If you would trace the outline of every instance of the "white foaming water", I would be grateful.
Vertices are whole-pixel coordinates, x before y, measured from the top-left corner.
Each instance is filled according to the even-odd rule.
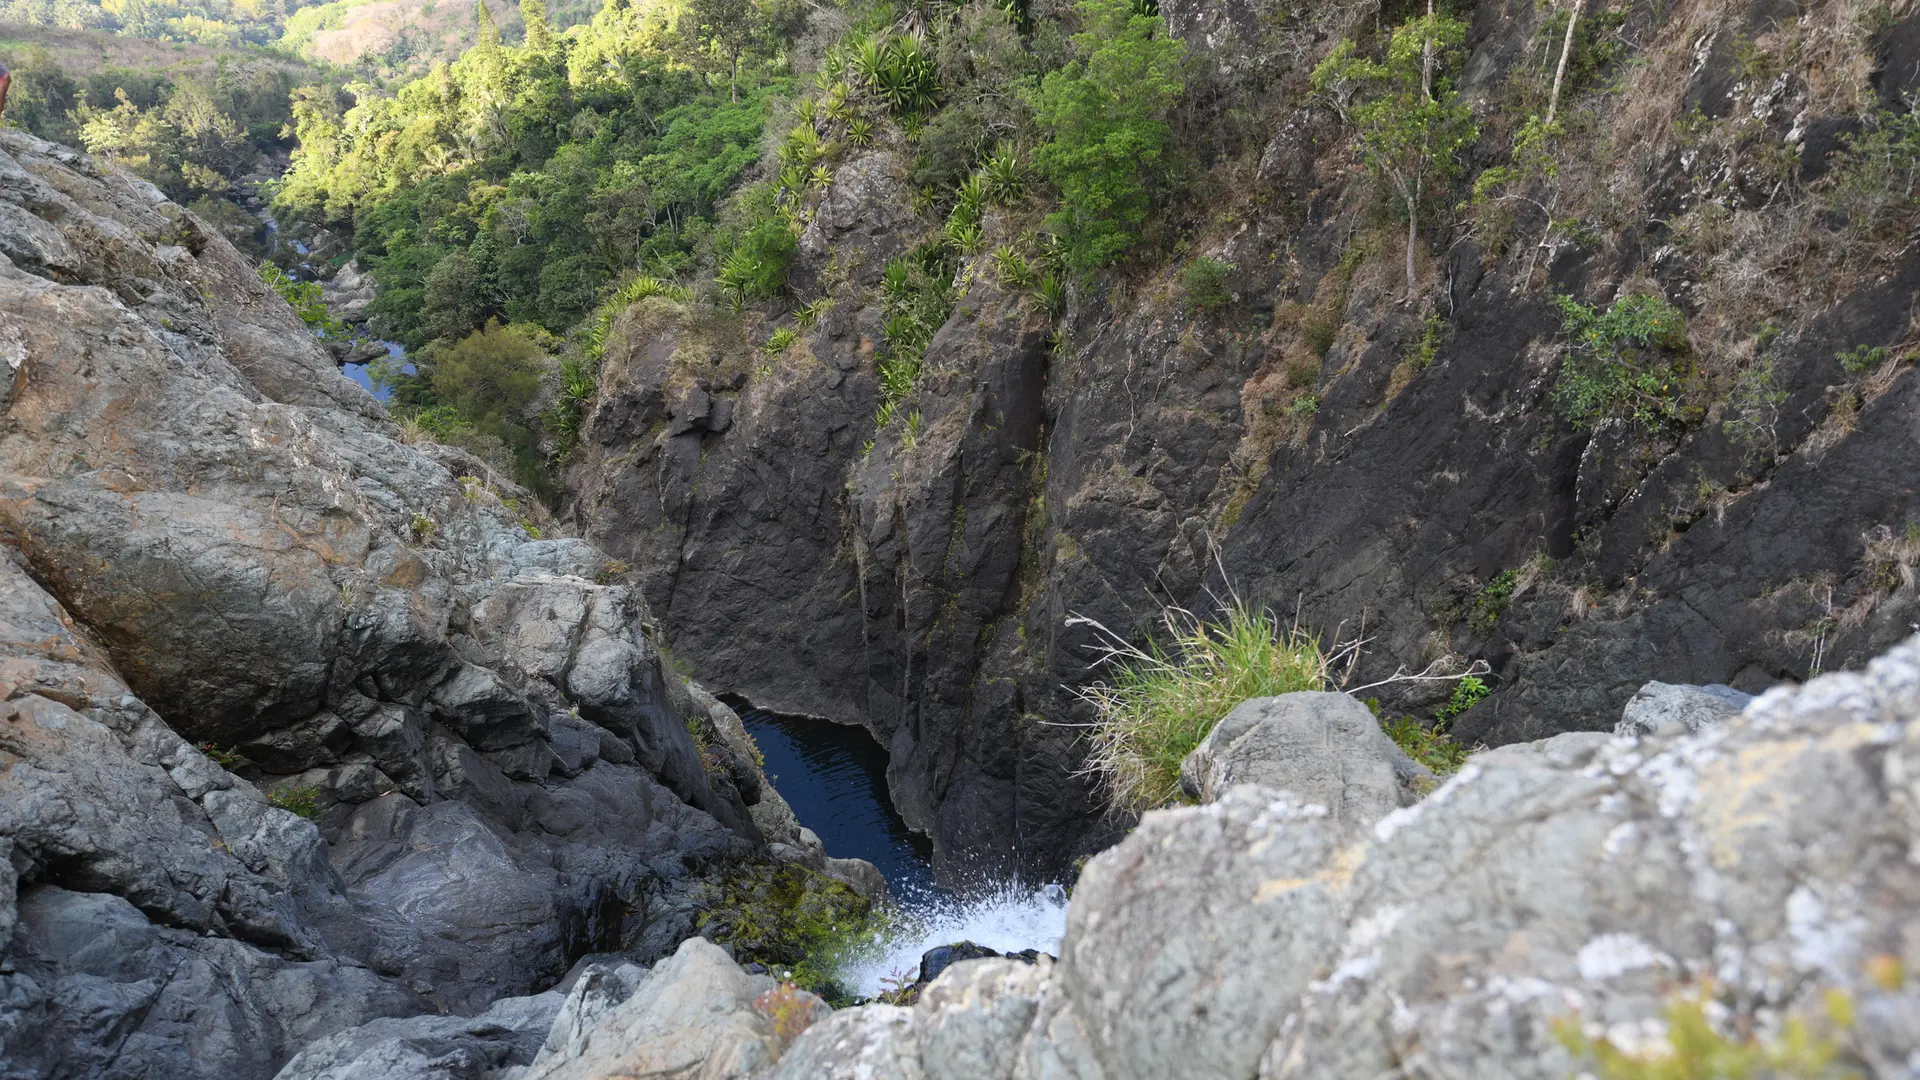
[[[914,980],[922,954],[935,947],[967,941],[1005,953],[1034,949],[1056,955],[1065,930],[1068,899],[1062,886],[1052,884],[1034,888],[1014,883],[984,897],[969,899],[944,898],[918,903],[908,900],[900,928],[876,942],[876,950],[845,963],[841,974],[847,985],[858,995],[870,997]]]

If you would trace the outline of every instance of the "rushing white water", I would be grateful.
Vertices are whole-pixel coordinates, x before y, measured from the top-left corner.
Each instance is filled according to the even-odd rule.
[[[871,996],[914,981],[922,953],[938,946],[968,941],[1005,953],[1033,949],[1056,955],[1066,927],[1067,896],[1058,884],[1036,888],[1012,884],[986,896],[970,900],[945,897],[918,902],[908,899],[899,926],[890,934],[876,940],[874,948],[844,962],[841,975],[848,988],[862,996]]]

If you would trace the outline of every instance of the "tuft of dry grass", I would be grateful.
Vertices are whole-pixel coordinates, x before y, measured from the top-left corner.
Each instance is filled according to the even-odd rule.
[[[1917,572],[1920,568],[1920,521],[1908,521],[1902,529],[1896,530],[1884,525],[1878,526],[1864,537],[1866,548],[1865,560],[1870,580],[1875,587],[1887,592],[1915,589]]]
[[[1179,766],[1231,709],[1246,699],[1327,687],[1330,681],[1329,660],[1316,638],[1295,627],[1283,631],[1271,611],[1251,607],[1235,596],[1225,603],[1219,621],[1208,621],[1182,608],[1170,607],[1163,611],[1164,637],[1134,647],[1092,619],[1077,618],[1069,622],[1093,627],[1102,637],[1101,647],[1112,672],[1110,680],[1075,692],[1096,714],[1088,730],[1093,748],[1085,770],[1102,781],[1115,808],[1140,812],[1180,800]]]

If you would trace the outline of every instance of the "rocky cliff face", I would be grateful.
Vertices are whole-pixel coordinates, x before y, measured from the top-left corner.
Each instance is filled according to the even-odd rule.
[[[664,955],[692,930],[690,886],[733,861],[777,851],[822,862],[751,761],[751,747],[729,710],[672,675],[645,634],[646,606],[598,550],[577,539],[536,539],[479,463],[428,444],[410,445],[227,243],[150,187],[58,146],[0,130],[0,357],[8,371],[0,446],[0,626],[0,1075],[265,1077],[305,1042],[376,1017],[481,1009],[496,998],[546,989],[587,952]]]
[[[1419,299],[1405,302],[1402,239],[1331,105],[1306,79],[1334,39],[1373,20],[1359,5],[1163,2],[1162,11],[1196,53],[1195,113],[1216,118],[1219,148],[1175,215],[1189,252],[1230,264],[1225,303],[1193,304],[1175,262],[1085,284],[1059,321],[999,283],[984,254],[964,263],[964,295],[929,349],[921,386],[893,424],[878,430],[879,265],[932,235],[937,223],[913,215],[902,147],[881,146],[844,161],[810,213],[796,288],[834,305],[790,355],[767,362],[718,321],[657,306],[628,314],[571,478],[585,533],[634,566],[668,637],[703,677],[770,707],[863,724],[891,749],[894,798],[950,868],[966,860],[1049,871],[1112,835],[1078,769],[1071,687],[1096,675],[1079,613],[1138,637],[1168,601],[1203,609],[1224,585],[1327,636],[1369,639],[1357,683],[1407,669],[1489,662],[1494,695],[1455,723],[1463,740],[1496,744],[1604,725],[1643,681],[1726,682],[1750,690],[1871,657],[1914,623],[1916,384],[1906,347],[1920,267],[1907,247],[1852,230],[1820,186],[1851,115],[1910,89],[1913,16],[1878,26],[1838,1],[1799,8],[1715,0],[1626,12],[1597,33],[1627,50],[1569,89],[1560,163],[1511,199],[1462,204],[1418,238]],[[1568,423],[1553,394],[1567,345],[1553,293],[1603,307],[1620,294],[1668,296],[1692,325],[1689,403],[1666,422]],[[1459,82],[1483,126],[1467,175],[1505,162],[1560,42],[1545,6],[1497,2],[1476,5]],[[1389,706],[1420,711],[1447,691],[1413,685],[1387,691]],[[1864,372],[1837,357],[1884,347]],[[987,248],[1007,240],[989,214]]]

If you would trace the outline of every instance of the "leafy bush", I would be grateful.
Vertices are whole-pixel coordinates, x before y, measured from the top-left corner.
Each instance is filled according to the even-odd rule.
[[[1856,377],[1867,374],[1883,365],[1889,354],[1887,347],[1859,345],[1852,349],[1835,354],[1835,359],[1840,362],[1845,372],[1850,376]]]
[[[942,191],[954,188],[970,174],[990,144],[983,111],[975,103],[963,103],[942,111],[926,123],[918,142],[909,178],[914,188],[927,187]]]
[[[1337,339],[1341,324],[1338,317],[1329,313],[1316,312],[1302,324],[1302,332],[1309,348],[1317,358],[1325,359]]]
[[[1847,215],[1854,227],[1866,233],[1879,233],[1885,226],[1905,220],[1920,203],[1920,112],[1912,108],[1920,99],[1908,100],[1906,109],[1877,109],[1865,114],[1861,131],[1846,137],[1824,184],[1831,193],[1837,208]]]
[[[1499,573],[1481,590],[1472,603],[1468,619],[1470,626],[1477,632],[1490,633],[1509,607],[1519,581],[1519,572],[1512,568]]]
[[[1133,647],[1090,620],[1080,620],[1100,631],[1112,674],[1111,681],[1078,692],[1092,709],[1090,769],[1105,782],[1113,806],[1140,811],[1178,800],[1180,763],[1234,706],[1249,698],[1325,688],[1328,669],[1317,640],[1296,628],[1282,632],[1271,612],[1251,608],[1236,597],[1227,604],[1220,622],[1207,622],[1186,611],[1171,607],[1163,613],[1165,641],[1150,639],[1144,647]]]
[[[1445,729],[1444,723],[1426,727],[1412,717],[1403,716],[1388,720],[1382,720],[1382,729],[1412,759],[1425,766],[1438,776],[1446,776],[1458,771],[1470,755],[1470,749],[1458,742]],[[1368,705],[1379,715],[1377,703],[1369,700]]]
[[[1188,310],[1211,312],[1225,306],[1231,299],[1231,291],[1228,285],[1229,277],[1233,268],[1230,263],[1202,255],[1188,263],[1180,272],[1180,282]]]
[[[431,385],[436,396],[481,429],[516,426],[538,395],[546,358],[538,346],[518,329],[492,322],[453,345],[434,350],[431,357]]]
[[[1469,675],[1456,681],[1454,691],[1448,703],[1439,710],[1436,717],[1437,724],[1445,724],[1480,702],[1491,692],[1485,682],[1476,676]]]
[[[1554,297],[1570,347],[1554,388],[1554,396],[1565,417],[1576,426],[1587,427],[1606,419],[1630,419],[1648,429],[1679,418],[1682,381],[1686,372],[1679,358],[1688,348],[1686,318],[1663,297],[1631,294],[1618,298],[1603,314],[1564,295]]]
[[[761,221],[741,237],[725,260],[716,276],[716,283],[740,300],[745,298],[774,299],[784,291],[792,261],[797,253],[797,239],[787,223],[776,219]]]
[[[1772,355],[1763,355],[1739,373],[1728,396],[1729,416],[1721,424],[1722,431],[1730,440],[1745,445],[1749,457],[1765,461],[1771,460],[1778,451],[1777,426],[1781,409],[1791,396],[1778,385]]]
[[[954,301],[952,286],[953,266],[936,246],[890,260],[883,273],[882,297],[885,316],[882,327],[888,350],[878,363],[885,405],[893,404],[912,392],[917,382],[926,348],[950,314]]]
[[[441,404],[414,411],[404,417],[404,425],[422,438],[448,445],[460,445],[463,437],[471,434],[475,431],[473,423],[454,406]]]
[[[547,418],[547,426],[558,438],[558,453],[564,456],[572,450],[576,444],[587,412],[597,392],[597,374],[590,358],[575,356],[563,361],[560,368],[561,386],[559,395]]]
[[[1048,227],[1060,238],[1067,267],[1083,274],[1116,261],[1137,242],[1172,136],[1164,116],[1185,90],[1185,42],[1167,35],[1163,18],[1140,13],[1131,0],[1080,0],[1076,6],[1085,30],[1072,38],[1080,59],[1047,75],[1030,97],[1037,121],[1049,140],[1035,150],[1033,163],[1060,191],[1062,207],[1048,218]]]

